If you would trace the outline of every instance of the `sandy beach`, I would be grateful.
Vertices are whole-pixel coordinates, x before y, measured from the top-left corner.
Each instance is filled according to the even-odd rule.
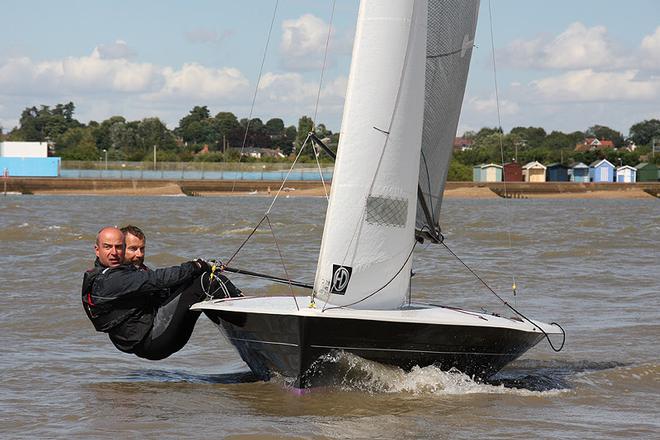
[[[258,186],[251,190],[246,190],[242,188],[231,190],[187,190],[177,183],[169,183],[162,185],[150,186],[130,185],[119,187],[110,187],[96,186],[92,188],[42,188],[29,191],[36,195],[79,195],[112,196],[191,196],[213,197],[242,196],[267,197],[275,195],[279,187],[273,186],[264,189]],[[595,190],[564,192],[557,192],[509,191],[511,198],[532,199],[654,199],[652,195],[637,187],[626,189]],[[477,186],[455,187],[451,186],[444,191],[444,198],[459,199],[495,199],[500,197],[496,192],[485,186]],[[280,196],[291,197],[325,197],[330,191],[330,187],[316,186],[298,188],[294,185],[283,189]]]

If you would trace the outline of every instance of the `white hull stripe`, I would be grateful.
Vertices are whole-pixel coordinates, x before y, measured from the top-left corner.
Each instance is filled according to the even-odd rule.
[[[271,341],[257,340],[232,337],[230,339],[238,341],[246,342],[263,344],[278,345],[289,346],[294,347],[298,347],[298,344]]]
[[[380,348],[372,348],[350,347],[315,345],[309,345],[313,348],[334,349],[349,351],[380,351],[403,352],[418,353],[441,354],[473,355],[498,356],[510,355],[510,353],[493,353],[471,352],[440,351],[421,350],[413,349]]]
[[[385,348],[376,348],[354,347],[337,346],[315,345],[311,344],[310,348],[335,349],[347,351],[379,351],[400,352],[417,353],[440,354],[465,355],[501,356],[510,355],[509,353],[494,353],[472,352],[440,351],[407,349]],[[298,347],[298,344],[281,342],[270,341],[239,338],[231,337],[232,340],[251,343],[288,346],[293,347]]]

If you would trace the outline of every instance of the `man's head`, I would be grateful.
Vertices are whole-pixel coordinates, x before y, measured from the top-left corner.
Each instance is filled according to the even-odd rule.
[[[124,235],[117,227],[105,227],[99,231],[96,241],[95,248],[96,255],[103,266],[116,267],[122,264],[124,259],[125,248]]]
[[[129,263],[139,267],[144,264],[146,241],[145,234],[137,227],[132,225],[128,225],[120,229],[123,234],[124,234],[126,247],[125,250],[124,262],[128,264]]]

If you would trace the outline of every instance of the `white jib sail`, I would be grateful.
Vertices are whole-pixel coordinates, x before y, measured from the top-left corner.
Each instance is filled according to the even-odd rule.
[[[424,106],[427,0],[363,0],[360,6],[340,138],[314,287],[317,297],[331,305],[357,308],[388,309],[400,307],[406,300],[409,287],[417,201],[417,192]]]

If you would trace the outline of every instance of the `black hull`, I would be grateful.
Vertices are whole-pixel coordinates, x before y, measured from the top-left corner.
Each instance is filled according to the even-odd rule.
[[[312,364],[320,357],[336,351],[344,351],[368,360],[399,367],[407,371],[415,366],[435,365],[444,370],[455,368],[468,375],[483,379],[490,377],[506,365],[520,356],[542,339],[542,334],[505,328],[384,321],[347,318],[338,318],[214,310],[205,309],[205,313],[228,337],[242,358],[260,379],[269,380],[273,372],[295,379],[294,387],[304,388],[316,385],[314,375],[309,371]]]

